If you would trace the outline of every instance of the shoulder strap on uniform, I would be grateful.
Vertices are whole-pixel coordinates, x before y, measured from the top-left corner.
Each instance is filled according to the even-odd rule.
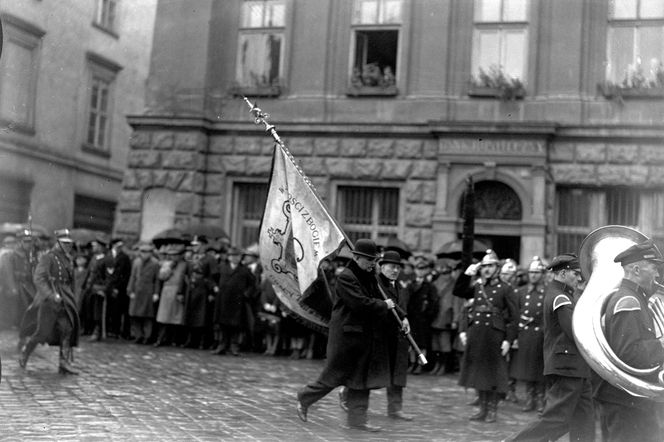
[[[565,306],[566,305],[572,305],[572,303],[568,296],[564,294],[559,294],[554,298],[553,305],[553,309],[554,311],[561,307]]]
[[[637,311],[641,311],[641,306],[637,298],[631,295],[627,295],[620,298],[615,304],[613,313],[615,314],[620,312]]]

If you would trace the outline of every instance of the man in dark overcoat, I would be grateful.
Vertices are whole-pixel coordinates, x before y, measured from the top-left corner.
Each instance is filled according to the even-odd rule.
[[[488,250],[480,263],[471,265],[457,280],[453,293],[457,296],[473,300],[471,318],[460,333],[459,338],[466,348],[462,360],[459,384],[465,387],[475,389],[479,392],[480,411],[469,418],[472,420],[495,422],[499,398],[508,392],[508,363],[506,359],[511,343],[516,337],[515,319],[518,315],[516,303],[510,286],[499,279],[498,265],[499,261],[497,255],[492,250]],[[479,265],[480,278],[471,283],[471,276],[475,276]]]
[[[111,241],[110,260],[110,265],[106,268],[109,273],[108,280],[108,286],[109,290],[107,299],[108,303],[107,308],[108,332],[113,335],[127,339],[130,337],[130,322],[128,313],[129,301],[127,293],[127,286],[131,272],[131,260],[127,254],[123,250],[123,242],[120,238],[116,238]]]
[[[545,380],[543,372],[543,342],[544,338],[543,323],[543,310],[546,281],[545,280],[545,267],[540,258],[536,255],[531,262],[528,269],[529,284],[514,289],[519,308],[518,329],[516,344],[517,349],[513,351],[510,363],[510,377],[520,381],[525,382],[527,395],[525,404],[521,411],[527,412],[535,410],[541,413],[544,407],[544,400]]]
[[[421,256],[417,261],[415,265],[415,277],[406,288],[404,291],[404,296],[412,334],[415,341],[425,356],[430,354],[432,332],[430,326],[437,308],[436,302],[438,297],[436,289],[434,285],[430,280],[433,264],[428,258]],[[411,351],[411,369],[414,374],[420,374],[423,367],[417,361],[417,356]]]
[[[615,257],[614,262],[620,263],[624,271],[624,276],[618,289],[607,297],[605,312],[605,338],[617,357],[626,364],[637,369],[656,369],[656,373],[650,376],[650,381],[663,383],[664,349],[661,340],[656,338],[654,323],[648,307],[648,300],[656,291],[654,283],[660,272],[664,261],[660,252],[649,240],[628,248]],[[603,439],[610,442],[626,441],[653,442],[662,440],[661,426],[658,417],[659,404],[649,398],[633,396],[627,392],[612,385],[603,378],[595,387],[594,396],[599,405]]]
[[[97,238],[91,242],[92,251],[93,255],[90,260],[89,267],[89,276],[83,288],[84,294],[84,308],[86,312],[85,317],[89,319],[89,324],[84,324],[87,333],[89,327],[91,335],[89,339],[92,341],[98,341],[105,337],[106,329],[106,319],[108,283],[109,275],[108,268],[112,265],[111,259],[107,254],[107,240],[103,238]]]
[[[76,299],[74,294],[73,263],[71,253],[74,244],[67,229],[55,231],[56,243],[51,250],[41,257],[34,273],[34,282],[37,290],[35,298],[25,315],[22,327],[27,338],[19,358],[19,365],[24,369],[30,355],[38,343],[46,343],[50,345],[56,345],[60,346],[59,361],[59,372],[63,374],[79,374],[78,370],[73,365],[72,347],[77,345],[79,326]]]
[[[154,257],[153,253],[154,247],[150,244],[145,243],[139,245],[139,256],[134,259],[127,289],[128,295],[130,300],[129,305],[129,314],[131,322],[131,330],[135,343],[140,344],[147,343],[152,336],[155,316],[156,314],[155,303],[159,296],[160,291],[158,274],[159,275],[159,261]]]
[[[215,322],[219,325],[221,332],[221,341],[219,347],[215,350],[215,354],[223,354],[230,349],[231,354],[235,356],[239,355],[238,351],[245,311],[245,299],[254,293],[257,283],[249,268],[241,264],[242,250],[233,247],[228,250],[229,267],[221,274],[219,285],[219,302],[216,307]]]
[[[511,436],[505,441],[542,441],[557,440],[569,431],[569,440],[576,442],[591,442],[595,440],[595,423],[590,378],[590,369],[576,347],[572,327],[573,310],[577,300],[575,294],[577,287],[582,280],[578,258],[573,254],[562,254],[554,258],[548,268],[554,275],[545,292],[544,309],[543,315],[544,319],[544,371],[547,385],[545,407],[539,420],[533,422],[517,434]]]
[[[24,315],[34,299],[36,292],[33,280],[33,275],[37,262],[36,252],[34,248],[32,232],[26,228],[17,233],[19,244],[17,248],[9,254],[9,263],[10,269],[6,283],[14,300],[17,302],[7,309],[15,315],[13,319],[15,324],[20,326]],[[26,336],[19,333],[19,339],[17,348],[20,350],[24,345]]]
[[[391,299],[383,300],[378,288],[374,267],[377,256],[377,248],[374,241],[367,239],[361,239],[356,242],[353,252],[353,258],[337,278],[335,286],[335,296],[329,327],[326,365],[318,379],[308,384],[297,393],[297,411],[300,418],[306,422],[309,407],[337,387],[343,385],[348,388],[347,404],[348,408],[347,421],[349,427],[366,431],[379,431],[380,429],[367,423],[367,414],[370,390],[389,386],[391,381],[386,328],[388,321],[394,321],[390,316],[389,310],[395,307],[395,302]]]

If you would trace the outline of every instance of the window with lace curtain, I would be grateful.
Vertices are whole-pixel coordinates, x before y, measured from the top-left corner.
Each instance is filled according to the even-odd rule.
[[[266,203],[268,188],[267,183],[245,182],[236,182],[233,187],[233,191],[232,212],[233,216],[232,225],[232,235],[233,245],[244,248],[259,241],[259,230]]]
[[[397,235],[399,226],[399,189],[387,187],[339,186],[337,192],[336,210],[339,222],[347,235],[354,242],[360,238],[370,238],[375,239],[382,236],[388,237]]]

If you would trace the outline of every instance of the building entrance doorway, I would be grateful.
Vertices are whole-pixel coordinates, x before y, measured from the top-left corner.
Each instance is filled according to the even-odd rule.
[[[509,258],[513,259],[518,262],[520,258],[520,245],[521,238],[518,236],[483,235],[475,235],[476,239],[481,241],[487,245],[491,249],[495,251],[499,259],[503,260]]]

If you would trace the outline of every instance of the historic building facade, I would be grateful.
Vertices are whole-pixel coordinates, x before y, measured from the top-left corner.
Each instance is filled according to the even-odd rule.
[[[25,223],[31,214],[33,223],[49,230],[66,227],[82,227],[111,232],[127,159],[131,129],[126,120],[126,114],[144,112],[145,86],[149,64],[157,0],[135,2],[122,0],[77,0],[47,1],[17,0],[0,3],[3,42],[0,60],[0,223]]]
[[[271,164],[273,140],[252,120],[242,94],[272,115],[271,121],[350,238],[398,236],[416,251],[435,252],[462,232],[461,206],[468,176],[475,182],[476,235],[500,254],[526,263],[534,254],[548,256],[574,250],[591,229],[608,224],[632,225],[659,240],[664,239],[664,124],[664,68],[664,39],[649,38],[664,33],[664,8],[649,2],[618,3],[611,0],[332,0],[198,1],[195,9],[183,1],[159,0],[148,88],[148,112],[128,117],[133,133],[116,225],[117,234],[148,239],[161,229],[201,221],[221,224],[239,247],[256,242]]]

